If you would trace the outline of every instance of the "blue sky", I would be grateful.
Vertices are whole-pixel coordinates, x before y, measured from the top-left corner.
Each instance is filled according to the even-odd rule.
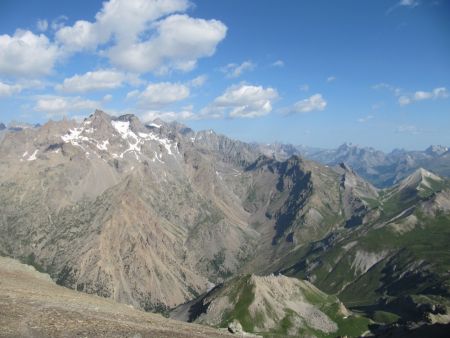
[[[36,123],[64,117],[81,118],[100,108],[113,114],[134,113],[146,121],[158,117],[182,122],[196,129],[211,129],[245,141],[281,142],[331,148],[347,142],[388,150],[395,148],[422,149],[431,144],[450,144],[450,0],[344,0],[340,1],[210,0],[178,0],[42,1],[0,0],[0,121],[7,123],[14,120]]]

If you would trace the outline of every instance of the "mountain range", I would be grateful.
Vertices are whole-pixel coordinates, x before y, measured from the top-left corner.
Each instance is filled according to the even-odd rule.
[[[268,145],[255,144],[255,147],[268,156],[276,158],[280,160],[284,160],[294,155],[298,155],[318,162],[326,165],[335,166],[341,163],[346,163],[361,176],[379,188],[385,188],[397,183],[402,179],[413,173],[416,169],[423,168],[430,170],[446,177],[450,177],[450,151],[448,147],[439,145],[432,145],[422,151],[409,151],[402,149],[395,149],[388,154],[370,147],[362,147],[349,143],[345,143],[335,149],[320,149],[303,146],[299,146],[280,144],[266,144]]]
[[[0,255],[15,258],[49,274],[58,284],[86,293],[96,294],[143,310],[218,327],[241,326],[243,330],[270,336],[296,336],[304,334],[319,336],[357,335],[392,331],[394,322],[410,330],[448,324],[450,258],[447,246],[450,238],[450,183],[445,177],[450,154],[445,147],[431,147],[424,152],[395,151],[387,155],[369,148],[344,145],[333,151],[313,150],[291,146],[250,144],[230,139],[211,130],[196,132],[184,125],[157,120],[146,124],[133,115],[111,116],[101,111],[97,111],[83,121],[51,121],[41,126],[5,128],[0,134]]]

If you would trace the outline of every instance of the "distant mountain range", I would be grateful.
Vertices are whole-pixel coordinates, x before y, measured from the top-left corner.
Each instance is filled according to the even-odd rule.
[[[447,323],[450,298],[448,243],[450,239],[450,183],[442,174],[449,151],[443,147],[431,147],[423,152],[395,151],[389,154],[346,144],[333,151],[314,150],[291,146],[250,144],[230,139],[211,130],[196,132],[181,124],[156,120],[146,125],[133,115],[113,117],[100,110],[81,122],[69,121],[49,122],[42,126],[8,128],[3,131],[0,143],[0,255],[14,257],[47,273],[59,284],[80,291],[97,294],[141,309],[214,326],[238,328],[260,334],[295,336],[303,334],[322,336],[359,335],[367,331],[388,330],[391,323],[401,319],[420,327]],[[418,166],[431,167],[440,169],[431,171]]]
[[[286,159],[293,155],[298,155],[327,165],[334,166],[342,163],[346,163],[361,176],[379,188],[387,187],[398,182],[419,168],[424,168],[443,176],[450,177],[450,152],[448,147],[437,145],[433,145],[422,151],[409,151],[401,149],[396,149],[389,153],[385,153],[370,147],[362,147],[348,143],[346,143],[333,150],[312,148],[304,146],[298,146],[279,144],[271,144],[265,145],[255,144],[254,146],[266,155],[282,160]]]

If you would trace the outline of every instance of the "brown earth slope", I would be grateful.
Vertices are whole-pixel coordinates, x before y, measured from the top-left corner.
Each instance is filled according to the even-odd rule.
[[[119,337],[172,337],[227,337],[227,333],[199,325],[189,324],[168,319],[161,316],[137,310],[130,306],[117,303],[112,300],[75,291],[56,285],[48,275],[37,272],[33,267],[22,264],[12,259],[0,257],[0,337]]]

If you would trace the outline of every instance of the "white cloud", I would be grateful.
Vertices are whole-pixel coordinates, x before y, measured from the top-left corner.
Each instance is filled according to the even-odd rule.
[[[403,95],[399,97],[398,102],[401,106],[407,105],[412,103],[416,101],[420,101],[434,99],[441,99],[448,98],[449,94],[446,88],[444,87],[438,87],[429,92],[425,91],[416,91],[415,93],[408,95]]]
[[[21,92],[23,88],[22,87],[22,86],[15,84],[16,85],[11,85],[4,83],[0,81],[0,97],[8,97]]]
[[[178,112],[170,111],[150,111],[143,114],[141,114],[143,121],[147,122],[152,121],[158,118],[167,122],[186,120],[192,120],[197,119],[197,116],[189,110],[183,110]]]
[[[309,91],[309,89],[310,89],[308,84],[304,84],[300,86],[300,91]]]
[[[178,83],[162,82],[160,83],[155,83],[148,85],[144,91],[138,95],[139,104],[143,107],[151,107],[156,108],[165,106],[188,98],[190,94],[190,90],[188,86]]]
[[[398,103],[402,106],[410,104],[413,101],[407,96],[403,96],[405,95],[398,97]]]
[[[336,79],[336,77],[334,76],[329,76],[326,80],[327,83],[330,83],[335,81]]]
[[[198,59],[204,57],[212,56],[215,52],[217,44],[224,39],[227,29],[225,25],[219,21],[213,20],[194,19],[186,15],[172,15],[154,24],[156,32],[152,38],[143,42],[139,42],[126,46],[122,44],[117,45],[109,50],[108,54],[112,63],[127,70],[137,72],[148,72],[165,73],[173,69],[184,71],[192,70],[196,65]]]
[[[208,78],[208,76],[203,74],[196,77],[189,82],[189,85],[193,87],[200,87],[204,85]]]
[[[129,92],[128,92],[126,96],[127,101],[129,99],[135,98],[139,95],[140,91],[138,90],[133,90]]]
[[[226,74],[226,77],[231,78],[235,78],[241,76],[244,72],[253,70],[256,66],[252,61],[248,60],[240,64],[232,63],[230,63],[225,66],[221,68],[221,71]]]
[[[433,91],[433,98],[448,98],[449,96],[449,94],[446,88],[444,87],[438,87],[440,88],[435,88]]]
[[[389,8],[388,9],[386,12],[387,16],[389,14],[396,9],[402,7],[414,8],[420,5],[418,0],[401,0]]]
[[[278,60],[274,62],[271,65],[271,66],[276,67],[284,67],[284,65],[285,65],[283,60]]]
[[[400,96],[402,92],[402,89],[391,85],[386,83],[380,83],[373,86],[371,87],[374,89],[379,90],[381,89],[385,89],[392,92],[395,96]]]
[[[139,34],[143,32],[149,28],[149,24],[158,19],[170,14],[178,12],[184,12],[191,6],[188,0],[135,0],[131,1],[127,0],[112,0],[103,3],[103,7],[100,12],[96,14],[96,20],[97,30],[103,35],[114,35],[117,40],[121,44],[127,41],[136,42]]]
[[[401,125],[397,127],[395,131],[398,133],[405,133],[409,134],[416,135],[421,133],[421,130],[415,126],[413,125]]]
[[[278,98],[278,93],[274,88],[242,84],[228,87],[225,92],[214,100],[213,104],[203,110],[203,114],[210,116],[219,116],[223,113],[227,113],[229,117],[244,118],[251,118],[263,116],[269,114],[272,110],[272,102]]]
[[[411,7],[413,8],[419,5],[419,2],[416,0],[402,0],[397,4],[400,6]]]
[[[37,99],[34,109],[36,111],[45,113],[47,116],[51,116],[60,115],[58,116],[66,115],[70,113],[84,111],[88,112],[101,107],[98,101],[87,100],[80,97],[73,97],[51,96],[44,96]]]
[[[13,36],[5,34],[0,36],[0,75],[32,78],[44,75],[48,75],[52,70],[58,56],[59,52],[58,48],[50,42],[44,34],[36,35],[30,31],[17,30]]]
[[[429,99],[433,97],[433,93],[432,92],[418,91],[416,92],[415,92],[413,96],[414,100],[418,101],[421,100]]]
[[[60,29],[65,26],[65,21],[69,20],[68,19],[68,17],[64,15],[61,15],[59,16],[53,20],[52,21],[50,26],[53,31],[56,31]]]
[[[110,94],[106,94],[103,98],[102,101],[104,102],[108,102],[112,100],[113,98],[114,97]]]
[[[374,118],[374,116],[372,115],[369,115],[365,116],[360,118],[359,117],[357,121],[360,123],[365,123]]]
[[[102,9],[96,15],[94,22],[79,20],[74,25],[60,28],[56,33],[56,40],[62,44],[65,51],[72,52],[87,50],[95,50],[101,46],[100,55],[109,57],[111,63],[128,71],[143,73],[147,72],[164,73],[174,69],[184,71],[192,70],[196,65],[198,59],[214,55],[217,44],[225,37],[227,29],[223,23],[217,20],[208,20],[192,18],[186,15],[174,14],[186,11],[191,5],[188,0],[138,0],[134,1],[120,0],[111,0],[104,3]]]
[[[124,82],[135,83],[133,84],[139,83],[137,76],[132,74],[127,74],[114,70],[100,70],[86,73],[82,75],[77,74],[64,80],[62,84],[57,85],[54,89],[69,93],[79,93],[91,91],[114,89],[122,86]]]
[[[83,20],[79,20],[73,26],[69,26],[63,27],[58,30],[55,35],[57,41],[63,45],[65,51],[70,52],[80,51],[90,49],[95,49],[99,43],[104,43],[108,40],[109,36],[101,38],[98,31],[95,28],[94,24]]]
[[[297,102],[293,105],[289,107],[282,109],[281,112],[285,114],[307,113],[315,111],[322,111],[327,107],[327,103],[321,94],[314,94],[308,98]]]
[[[38,30],[42,32],[45,32],[48,28],[48,21],[44,19],[39,19],[36,24],[37,31]]]

